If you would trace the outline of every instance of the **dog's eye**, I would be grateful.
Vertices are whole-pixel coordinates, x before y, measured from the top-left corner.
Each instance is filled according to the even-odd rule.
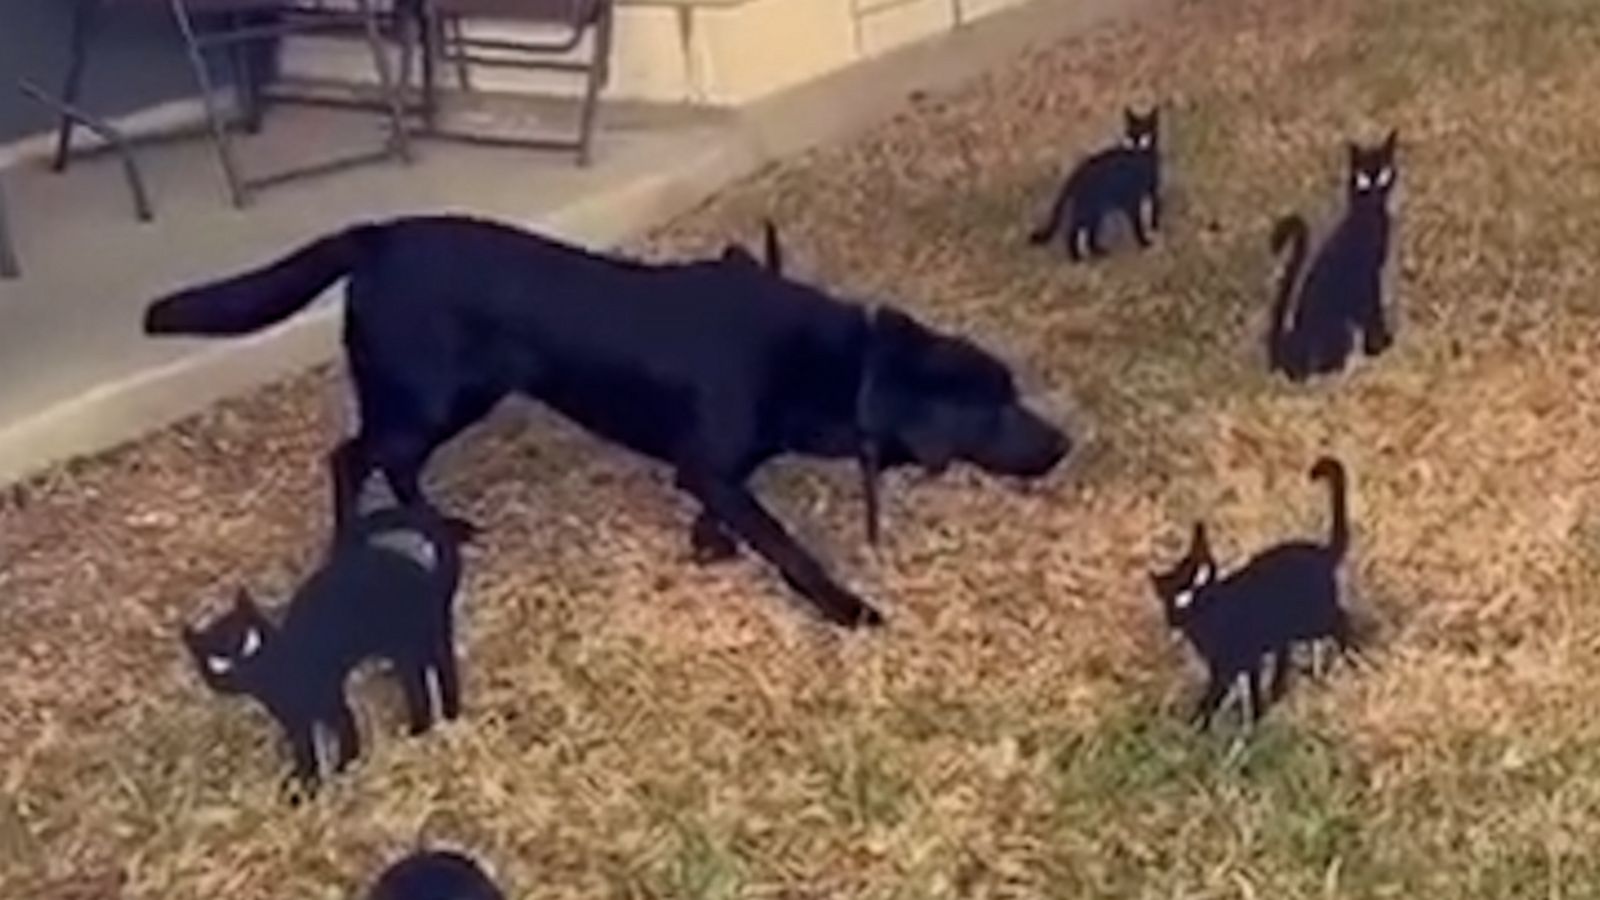
[[[207,656],[205,661],[207,669],[214,675],[224,675],[231,671],[233,667],[233,662],[229,658],[218,656]]]

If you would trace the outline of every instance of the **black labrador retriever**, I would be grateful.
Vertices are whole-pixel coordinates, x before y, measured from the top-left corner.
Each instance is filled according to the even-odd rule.
[[[768,266],[735,245],[716,258],[676,264],[646,264],[590,252],[503,224],[440,215],[360,225],[323,238],[262,269],[176,293],[149,306],[143,326],[147,334],[237,335],[259,330],[289,317],[342,277],[348,276],[344,339],[360,412],[360,431],[331,454],[336,520],[343,528],[370,473],[381,470],[401,504],[425,504],[418,478],[431,453],[515,391],[542,401],[590,431],[674,467],[676,483],[702,505],[691,532],[697,562],[730,556],[739,538],[780,570],[786,581],[838,624],[881,625],[881,614],[835,581],[746,488],[746,480],[763,462],[785,453],[860,459],[867,491],[869,536],[876,540],[876,480],[880,469],[913,463],[935,472],[959,459],[1004,476],[1035,479],[1051,471],[1072,447],[1064,432],[1023,405],[1007,366],[966,339],[934,332],[900,311],[853,306],[782,275],[777,236],[768,224]]]

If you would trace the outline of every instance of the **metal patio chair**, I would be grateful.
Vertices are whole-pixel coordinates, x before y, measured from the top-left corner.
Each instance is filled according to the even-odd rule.
[[[614,0],[420,0],[420,36],[423,125],[419,135],[489,145],[575,151],[580,167],[589,164],[600,92],[609,80],[614,23]],[[474,65],[575,73],[584,77],[576,133],[570,137],[499,135],[443,128],[438,123],[439,104],[437,70],[440,63],[453,64],[463,88],[470,90],[470,67]],[[546,26],[555,33],[548,40],[513,40],[472,37],[461,24],[472,17]],[[413,52],[409,41],[401,61],[402,80],[409,85]],[[587,58],[570,59],[587,37],[591,40]]]
[[[79,103],[91,43],[104,6],[115,4],[165,9],[172,17],[180,33],[206,111],[207,125],[235,207],[244,208],[255,190],[294,179],[388,159],[410,162],[410,149],[400,86],[392,75],[385,52],[382,17],[373,0],[347,0],[346,5],[334,6],[323,0],[76,0],[72,26],[71,51],[59,101],[70,106]],[[372,55],[383,109],[391,129],[382,149],[332,159],[263,176],[247,177],[238,166],[208,61],[211,54],[226,51],[234,73],[242,116],[247,131],[259,124],[263,95],[258,62],[249,53],[290,35],[359,28]],[[63,114],[59,122],[55,167],[58,172],[68,166],[73,128],[81,122]],[[273,101],[294,102],[294,97],[273,97]]]
[[[23,95],[96,134],[117,154],[131,195],[136,217],[144,223],[153,220],[154,214],[136,157],[122,133],[115,127],[82,109],[63,102],[26,79],[22,79],[16,84]],[[21,271],[4,206],[4,197],[0,195],[0,278],[20,278]]]

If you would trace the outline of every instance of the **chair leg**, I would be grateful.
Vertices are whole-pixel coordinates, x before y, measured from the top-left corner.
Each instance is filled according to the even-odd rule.
[[[376,13],[370,0],[356,0],[357,8],[363,20],[366,37],[376,68],[382,94],[389,111],[392,130],[391,139],[391,148],[403,163],[409,164],[412,158],[403,98],[398,91],[390,69]]]
[[[22,78],[17,85],[23,95],[97,135],[112,148],[120,160],[133,202],[136,216],[142,221],[151,221],[154,215],[144,183],[132,149],[125,137],[115,126],[79,107],[53,97],[28,80]]]
[[[474,89],[469,63],[465,54],[459,54],[456,58],[456,75],[459,87],[464,93],[471,93]],[[458,43],[464,42],[465,34],[464,18],[460,16],[452,16],[443,23],[443,28],[453,33],[452,39]]]
[[[170,0],[172,13],[180,31],[201,95],[213,141],[235,208],[242,209],[248,205],[250,199],[248,190],[240,175],[233,156],[230,136],[216,97],[199,36],[195,29],[184,0]]]
[[[87,52],[92,30],[98,22],[99,0],[76,0],[72,17],[68,66],[63,81],[61,95],[66,103],[74,105],[78,101],[87,60]],[[56,149],[51,168],[57,172],[65,171],[70,157],[72,133],[77,123],[70,116],[62,115],[58,120]]]
[[[580,167],[588,167],[592,156],[592,141],[600,89],[609,79],[609,67],[612,33],[612,22],[610,5],[606,4],[602,9],[600,17],[596,24],[593,64],[589,71],[580,113],[578,163]]]
[[[239,126],[247,135],[258,135],[262,126],[262,113],[260,105],[260,86],[257,81],[252,56],[255,45],[251,42],[235,42],[228,45],[226,53],[233,76],[236,95],[238,99]],[[230,16],[230,29],[250,25],[243,15],[235,13]]]
[[[12,241],[6,210],[6,205],[3,184],[0,184],[0,278],[12,279],[19,278],[21,274],[20,267]]]

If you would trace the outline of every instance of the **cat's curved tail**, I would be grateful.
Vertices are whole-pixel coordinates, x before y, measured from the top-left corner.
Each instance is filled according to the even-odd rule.
[[[1331,525],[1327,548],[1336,561],[1343,558],[1349,546],[1349,531],[1347,497],[1347,474],[1342,464],[1332,457],[1324,456],[1318,459],[1310,470],[1310,477],[1315,480],[1324,480],[1328,482],[1331,496]]]
[[[1287,324],[1289,308],[1306,261],[1309,244],[1309,227],[1300,215],[1292,214],[1277,220],[1271,235],[1271,250],[1276,255],[1280,255],[1287,249],[1289,254],[1273,304],[1267,342],[1270,366],[1274,370],[1288,370],[1288,333]]]

